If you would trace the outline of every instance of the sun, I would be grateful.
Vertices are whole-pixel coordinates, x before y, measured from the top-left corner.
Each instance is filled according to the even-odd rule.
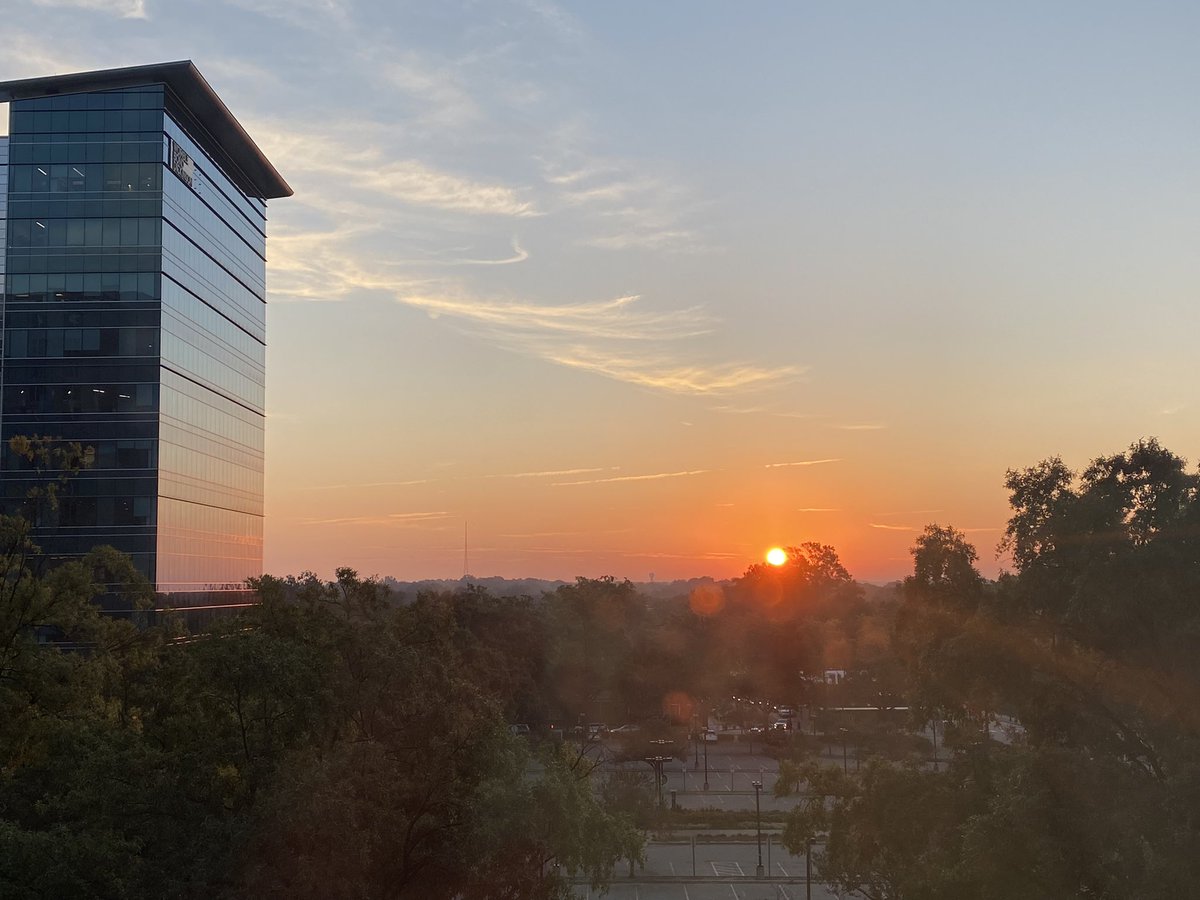
[[[782,548],[776,547],[769,550],[766,555],[766,561],[773,566],[780,566],[787,562],[788,556]]]

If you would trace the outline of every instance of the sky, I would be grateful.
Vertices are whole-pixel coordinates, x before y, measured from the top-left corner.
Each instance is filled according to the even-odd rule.
[[[738,576],[773,544],[830,543],[855,578],[882,583],[911,573],[909,549],[925,524],[953,525],[968,534],[989,577],[1008,565],[996,550],[1009,514],[1004,473],[1058,454],[1075,469],[1149,435],[1194,463],[1200,452],[1196,350],[1200,220],[1199,6],[1189,3],[766,3],[507,0],[0,0],[0,80],[191,58],[296,192],[269,204],[265,571],[279,575],[344,567],[405,580],[462,576],[670,578]]]

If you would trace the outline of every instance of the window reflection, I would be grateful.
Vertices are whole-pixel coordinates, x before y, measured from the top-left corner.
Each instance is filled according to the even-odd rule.
[[[261,572],[265,351],[265,203],[245,196],[164,110],[164,93],[158,88],[21,100],[12,104],[8,187],[7,282],[3,351],[5,383],[3,435],[32,431],[76,439],[96,448],[96,466],[75,479],[53,520],[46,550],[53,557],[81,555],[100,539],[132,554],[137,564],[165,590],[223,597],[244,595],[244,579]],[[165,167],[167,134],[197,162],[191,189]],[[22,495],[21,465],[8,457],[4,491]]]

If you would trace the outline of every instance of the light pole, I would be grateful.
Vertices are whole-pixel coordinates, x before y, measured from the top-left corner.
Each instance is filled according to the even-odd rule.
[[[811,857],[813,840],[811,837],[806,839],[806,855],[805,859],[806,867],[806,900],[811,900],[811,884],[812,878]]]
[[[756,807],[756,822],[758,859],[756,873],[757,877],[761,878],[764,874],[762,859],[762,843],[760,802],[759,798],[762,785],[760,781],[756,781],[751,784],[755,791]]]
[[[664,779],[663,768],[664,763],[672,758],[659,755],[653,757],[649,757],[644,760],[650,764],[655,772],[656,782],[656,788],[659,808],[663,808],[662,785]]]
[[[708,775],[707,730],[704,735],[704,775],[703,790],[708,792],[709,788]]]
[[[847,730],[844,726],[838,729],[841,734],[843,749],[843,762],[844,774],[848,774],[847,736]]]
[[[694,754],[694,767],[698,769],[699,763],[699,744],[700,736],[698,720],[698,716],[693,716],[693,732]]]

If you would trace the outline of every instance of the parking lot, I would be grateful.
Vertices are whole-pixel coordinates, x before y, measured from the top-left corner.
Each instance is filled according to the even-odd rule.
[[[628,878],[628,869],[622,866],[607,893],[602,894],[585,885],[576,885],[575,894],[581,898],[608,898],[612,900],[772,900],[807,900],[804,857],[790,854],[772,838],[763,837],[762,854],[765,879],[759,881],[755,875],[758,862],[758,844],[753,840],[725,843],[650,843],[646,849],[646,867],[638,870],[633,878]],[[837,896],[814,881],[811,891],[812,900],[832,900]]]

